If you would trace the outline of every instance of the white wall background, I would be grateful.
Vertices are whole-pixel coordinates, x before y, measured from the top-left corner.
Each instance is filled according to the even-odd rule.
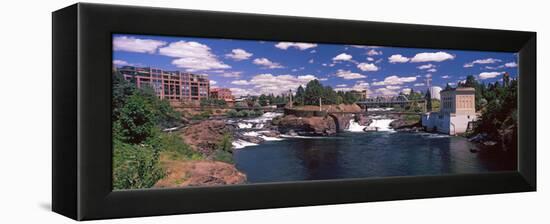
[[[119,1],[92,1],[90,2],[242,12],[378,21],[534,31],[538,31],[538,115],[538,158],[539,184],[537,193],[524,193],[433,199],[276,209],[218,213],[110,220],[97,221],[103,223],[283,223],[460,223],[543,223],[550,220],[548,210],[550,177],[548,172],[550,161],[548,150],[550,143],[545,139],[550,119],[544,117],[549,111],[545,98],[550,97],[543,84],[550,83],[549,71],[544,62],[548,62],[548,52],[550,28],[547,22],[550,18],[545,1],[478,1],[465,0],[455,1],[417,1],[395,0],[361,1],[343,0],[327,2],[287,0],[243,1],[239,0],[221,1],[208,0],[176,1],[161,0]],[[74,3],[74,1],[52,0],[46,1],[10,0],[2,1],[0,45],[0,198],[0,223],[68,223],[73,221],[49,211],[51,200],[51,12]]]

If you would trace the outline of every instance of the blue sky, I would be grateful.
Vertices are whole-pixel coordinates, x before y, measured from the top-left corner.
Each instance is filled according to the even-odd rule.
[[[388,47],[384,46],[359,46],[355,45],[285,42],[179,37],[115,34],[113,38],[113,63],[117,66],[127,65],[148,66],[169,70],[177,70],[208,75],[212,86],[230,88],[235,95],[271,93],[279,94],[306,84],[309,80],[318,79],[324,84],[343,91],[368,89],[370,96],[393,95],[413,89],[417,91],[426,91],[426,77],[431,77],[433,86],[443,87],[448,83],[455,85],[469,75],[473,75],[481,82],[493,82],[501,79],[503,73],[508,72],[513,78],[517,78],[517,54],[505,52],[462,51],[454,50]]]

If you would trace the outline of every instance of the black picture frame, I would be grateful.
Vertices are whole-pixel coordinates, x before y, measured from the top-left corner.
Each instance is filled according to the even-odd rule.
[[[536,32],[527,32],[357,21],[188,10],[79,3],[53,12],[53,155],[53,211],[77,220],[82,220],[236,210],[409,199],[536,191]],[[109,75],[112,67],[112,33],[123,33],[244,39],[375,45],[402,47],[519,52],[519,130],[518,171],[434,176],[398,177],[314,181],[290,183],[256,184],[231,186],[111,191],[112,170],[111,123],[111,79]]]

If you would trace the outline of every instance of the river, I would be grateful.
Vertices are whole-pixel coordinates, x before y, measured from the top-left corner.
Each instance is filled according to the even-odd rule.
[[[487,172],[515,169],[515,162],[499,153],[483,151],[478,153],[472,153],[469,149],[479,147],[464,138],[432,133],[414,133],[393,131],[389,126],[391,120],[377,117],[371,125],[378,128],[379,132],[362,132],[364,127],[351,121],[348,131],[327,137],[289,136],[284,136],[280,138],[263,138],[267,141],[260,144],[248,144],[237,149],[234,154],[235,163],[237,168],[247,175],[247,182],[252,183],[351,178],[385,177],[390,176],[414,176]],[[245,134],[261,136],[261,131],[249,131]]]

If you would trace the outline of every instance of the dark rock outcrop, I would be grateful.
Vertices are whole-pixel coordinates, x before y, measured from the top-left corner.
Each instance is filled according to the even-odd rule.
[[[210,155],[216,148],[222,139],[224,134],[233,132],[234,126],[226,125],[224,121],[220,120],[206,120],[201,122],[191,125],[183,129],[181,133],[181,136],[185,142],[191,146],[191,148],[205,155]]]
[[[283,133],[296,132],[303,135],[331,135],[336,133],[337,129],[335,121],[333,118],[327,116],[325,117],[297,117],[293,115],[287,115],[278,120],[277,122],[280,132]]]

